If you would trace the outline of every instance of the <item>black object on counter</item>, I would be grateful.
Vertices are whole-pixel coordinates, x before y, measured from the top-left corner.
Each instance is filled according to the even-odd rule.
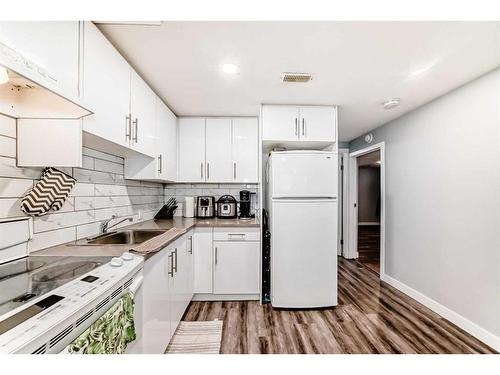
[[[270,290],[271,290],[270,282],[271,284],[271,270],[270,266],[271,262],[271,233],[269,229],[269,220],[267,211],[264,208],[262,211],[263,224],[262,237],[262,304],[271,302]]]
[[[173,219],[173,215],[178,206],[175,198],[170,198],[167,202],[159,211],[154,217],[155,220],[162,220]]]
[[[231,195],[223,195],[218,199],[217,204],[217,217],[224,219],[237,218],[237,200]]]

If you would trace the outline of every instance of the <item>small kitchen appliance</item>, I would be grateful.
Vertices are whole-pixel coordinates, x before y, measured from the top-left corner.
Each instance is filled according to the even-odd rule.
[[[240,196],[240,213],[239,218],[243,220],[247,220],[251,219],[255,217],[255,215],[252,211],[252,195],[256,194],[247,190],[243,190],[239,192]]]
[[[196,213],[196,217],[201,218],[211,218],[215,217],[215,197],[211,196],[198,196],[197,199]]]
[[[233,196],[229,195],[223,195],[218,199],[217,204],[217,218],[237,218],[237,201]]]

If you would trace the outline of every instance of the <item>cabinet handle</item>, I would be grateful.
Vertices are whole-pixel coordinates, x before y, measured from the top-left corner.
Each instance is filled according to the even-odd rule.
[[[193,254],[193,238],[194,237],[190,236],[188,238],[190,246],[189,247],[189,254]]]
[[[227,234],[231,237],[230,238],[233,236],[237,236],[243,238],[247,235],[244,233],[229,233]]]
[[[172,253],[174,257],[174,260],[172,270],[173,271],[177,272],[178,271],[177,268],[177,248],[175,248],[175,249]]]
[[[305,120],[306,119],[302,118],[302,135],[305,136]]]
[[[210,166],[209,162],[207,162],[207,166],[206,177],[207,181],[209,180],[210,176]]]
[[[168,262],[169,264],[168,269],[169,267],[168,271],[168,275],[172,277],[173,277],[173,253],[172,253],[168,255],[169,262]]]
[[[134,137],[131,139],[137,143],[138,141],[138,118],[135,118],[135,120],[133,122],[135,129],[135,137]]]
[[[218,249],[219,248],[215,247],[215,265],[217,265],[218,261]]]
[[[295,135],[298,136],[298,118],[295,118]]]
[[[161,153],[158,157],[159,168],[158,171],[161,175],[162,171],[162,155]]]
[[[125,123],[126,127],[126,135],[125,133],[126,140],[130,140],[131,134],[131,114],[127,114],[129,115],[126,115],[126,119]]]
[[[202,181],[203,179],[203,162],[201,162],[200,165],[200,175]]]
[[[233,179],[236,180],[236,172],[237,174],[236,169],[237,167],[236,162],[233,162]]]

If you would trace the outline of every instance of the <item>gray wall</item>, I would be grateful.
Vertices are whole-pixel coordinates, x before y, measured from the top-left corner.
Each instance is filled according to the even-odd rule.
[[[500,69],[490,73],[373,131],[373,144],[384,140],[386,144],[386,247],[385,270],[387,274],[457,313],[495,335],[500,337],[500,110]],[[350,142],[350,150],[355,151],[366,146],[362,136]]]
[[[358,174],[358,222],[379,222],[380,218],[377,209],[380,192],[380,168],[365,166],[363,167],[359,167]]]

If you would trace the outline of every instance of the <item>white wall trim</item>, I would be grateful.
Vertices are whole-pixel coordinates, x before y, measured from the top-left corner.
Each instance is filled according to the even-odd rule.
[[[425,306],[456,325],[486,344],[498,351],[500,351],[500,338],[452,310],[442,305],[424,294],[393,278],[385,274],[381,273],[380,276],[381,280],[385,282],[419,302]]]

